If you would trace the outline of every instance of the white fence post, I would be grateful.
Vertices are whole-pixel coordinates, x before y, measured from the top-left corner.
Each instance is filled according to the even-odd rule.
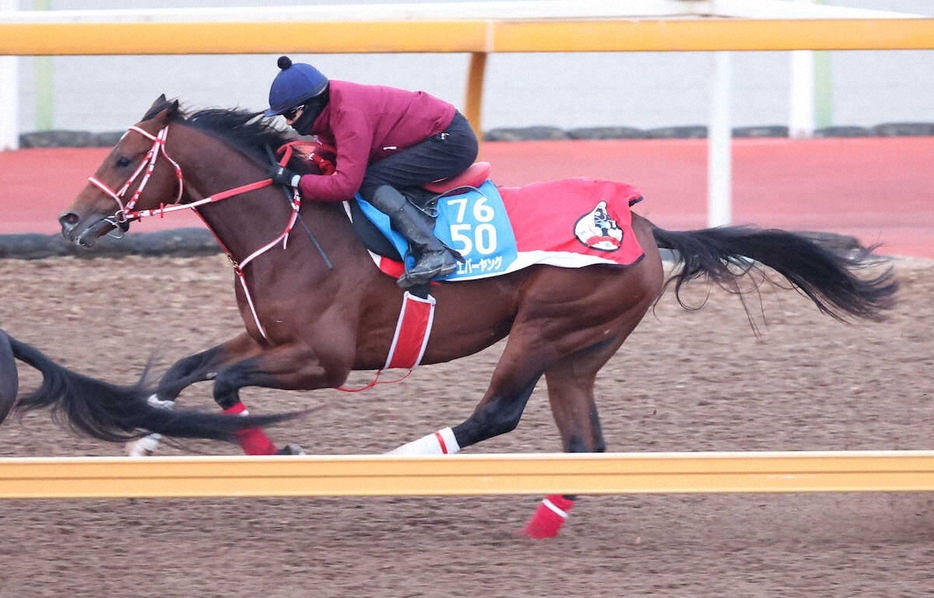
[[[15,56],[0,56],[0,151],[19,149],[19,77],[18,64],[19,58]],[[0,11],[17,11],[17,0],[0,0]]]
[[[789,138],[809,138],[813,136],[815,125],[815,62],[814,52],[805,50],[791,51],[791,87],[789,129]]]
[[[790,51],[790,73],[791,77],[790,94],[789,138],[812,138],[815,125],[815,56],[813,51],[807,50]],[[814,4],[813,0],[795,0],[796,2],[806,4]]]
[[[731,198],[732,167],[731,88],[731,53],[725,51],[713,52],[713,72],[711,78],[711,110],[708,131],[708,227],[729,225],[732,219]]]

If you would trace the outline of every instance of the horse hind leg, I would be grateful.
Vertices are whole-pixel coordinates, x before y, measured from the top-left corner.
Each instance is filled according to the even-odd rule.
[[[593,393],[596,371],[582,374],[576,371],[578,360],[571,356],[560,364],[548,369],[545,374],[548,390],[549,401],[555,421],[559,429],[564,452],[575,453],[605,452],[606,446]],[[543,498],[536,511],[523,529],[525,535],[534,539],[544,539],[556,536],[565,523],[577,497],[573,495],[550,494]]]
[[[464,421],[453,428],[445,428],[399,447],[388,453],[392,455],[423,455],[454,454],[462,449],[499,435],[510,432],[517,426],[530,397],[543,372],[531,364],[539,363],[537,359],[528,357],[528,352],[523,344],[511,338],[506,347],[494,372],[490,385],[471,415]]]
[[[606,452],[606,447],[594,395],[594,387],[597,374],[619,349],[641,320],[650,305],[651,293],[646,293],[643,300],[630,307],[622,316],[617,334],[598,344],[571,354],[548,368],[545,372],[550,407],[561,436],[563,451],[571,453]],[[542,539],[556,536],[565,523],[577,497],[572,495],[553,494],[545,497],[523,530],[526,535],[534,539]]]
[[[454,428],[445,428],[399,447],[388,454],[397,455],[420,455],[453,454],[466,447],[501,434],[508,433],[516,427],[541,374],[536,371],[526,371],[528,367],[517,369],[502,366],[510,362],[508,344],[490,387],[470,417]],[[562,438],[565,452],[604,452],[605,446],[594,400],[593,391],[596,374],[622,343],[624,335],[565,357],[544,371],[548,385],[549,401]],[[527,536],[537,539],[553,537],[559,532],[576,497],[557,495],[550,495],[544,498],[535,514],[523,530]]]

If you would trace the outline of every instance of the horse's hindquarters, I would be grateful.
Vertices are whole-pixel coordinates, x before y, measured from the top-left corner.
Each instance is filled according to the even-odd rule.
[[[18,376],[16,363],[9,337],[0,329],[0,423],[6,418],[12,408],[16,398],[18,390]]]

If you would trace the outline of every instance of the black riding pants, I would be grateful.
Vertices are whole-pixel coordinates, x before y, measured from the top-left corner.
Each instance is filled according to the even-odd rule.
[[[443,131],[416,145],[391,155],[368,167],[360,188],[360,193],[363,198],[370,202],[376,189],[383,185],[389,185],[403,192],[417,188],[426,183],[455,176],[467,169],[477,159],[479,148],[478,140],[468,121],[460,112],[456,112],[451,124]]]

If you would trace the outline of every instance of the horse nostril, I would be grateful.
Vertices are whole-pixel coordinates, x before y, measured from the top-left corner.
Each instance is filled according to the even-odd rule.
[[[64,213],[59,217],[59,221],[63,228],[69,228],[73,227],[77,224],[79,220],[79,215],[72,213]]]

